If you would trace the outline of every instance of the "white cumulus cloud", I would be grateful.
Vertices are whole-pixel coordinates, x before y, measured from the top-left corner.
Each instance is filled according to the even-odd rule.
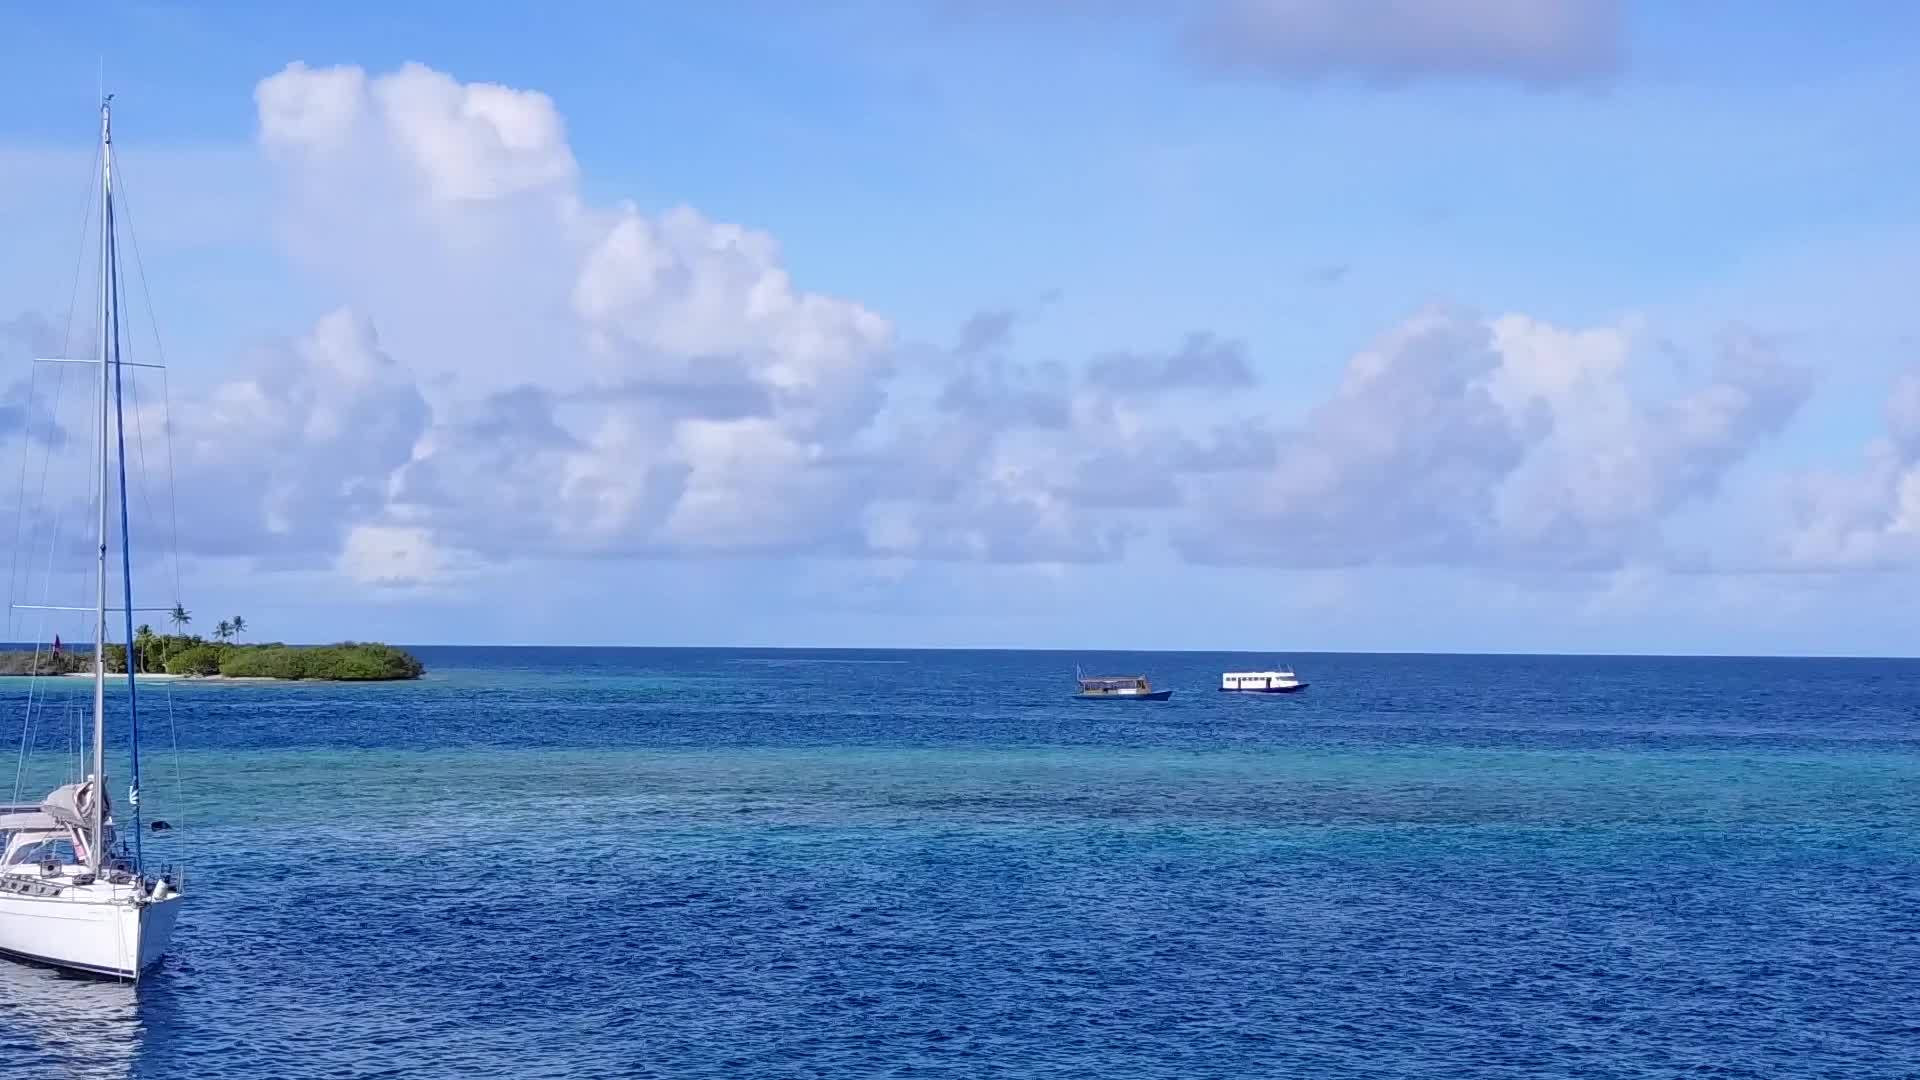
[[[1789,565],[1810,570],[1887,569],[1920,563],[1920,370],[1910,370],[1896,377],[1885,404],[1885,432],[1866,447],[1861,464],[1853,470],[1826,469],[1797,475],[1788,481],[1791,516],[1781,552]]]
[[[1617,566],[1627,559],[1660,557],[1662,523],[1682,505],[1713,496],[1729,471],[1785,426],[1811,392],[1810,376],[1766,343],[1736,337],[1723,344],[1712,378],[1667,396],[1642,390],[1635,377],[1633,326],[1565,329],[1517,314],[1487,321],[1455,312],[1431,311],[1414,318],[1351,359],[1341,388],[1284,438],[1275,464],[1211,499],[1211,514],[1182,535],[1182,547],[1198,560],[1303,565],[1504,563],[1534,561],[1563,566]]]
[[[558,104],[538,92],[467,82],[416,64],[386,74],[294,64],[258,85],[259,147],[280,173],[280,218],[292,255],[324,270],[319,285],[341,306],[289,340],[258,349],[240,375],[175,402],[186,544],[193,551],[331,568],[360,584],[413,585],[440,579],[468,560],[814,554],[886,561],[967,560],[1059,566],[1124,558],[1137,544],[1165,541],[1193,561],[1309,567],[1515,563],[1608,568],[1661,565],[1668,519],[1716,495],[1728,475],[1789,421],[1808,392],[1807,376],[1766,340],[1729,336],[1708,376],[1674,385],[1648,369],[1637,324],[1566,327],[1517,313],[1492,319],[1440,308],[1414,315],[1350,358],[1337,389],[1309,404],[1261,384],[1262,357],[1245,342],[1202,332],[1160,343],[1092,342],[1080,356],[1029,356],[1009,311],[985,311],[964,323],[953,347],[904,350],[883,313],[795,280],[773,235],[684,206],[655,211],[586,197]],[[1920,387],[1896,401],[1894,445],[1920,447]],[[1334,18],[1300,3],[1290,17]]]

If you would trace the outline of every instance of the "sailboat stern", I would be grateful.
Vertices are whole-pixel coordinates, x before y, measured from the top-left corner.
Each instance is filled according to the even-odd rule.
[[[176,891],[161,898],[150,898],[135,906],[134,947],[131,951],[135,978],[155,966],[163,957],[170,943],[184,896]]]

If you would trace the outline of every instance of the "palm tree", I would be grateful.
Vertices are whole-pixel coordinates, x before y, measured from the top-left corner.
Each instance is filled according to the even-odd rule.
[[[217,625],[215,631],[216,637],[223,641],[231,637],[233,633],[233,629],[231,623],[227,620],[222,619]]]
[[[151,626],[147,624],[142,624],[136,628],[134,640],[134,654],[138,670],[143,673],[149,670],[154,634]]]
[[[236,615],[230,621],[231,630],[233,635],[236,640],[246,627],[246,622],[244,617]]]
[[[191,613],[177,602],[168,616],[177,633],[183,633],[186,626],[192,622]]]

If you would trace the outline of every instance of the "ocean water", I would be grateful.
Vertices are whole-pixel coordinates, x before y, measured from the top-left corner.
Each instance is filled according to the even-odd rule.
[[[1920,662],[1309,655],[1292,658],[1312,689],[1291,698],[1218,695],[1217,672],[1267,660],[1234,655],[423,648],[429,678],[396,686],[150,685],[142,811],[180,825],[149,840],[149,861],[185,861],[192,895],[168,962],[135,989],[0,963],[0,1077],[68,1077],[1887,1077],[1920,1077]],[[1147,673],[1176,694],[1167,704],[1071,702],[1073,665]],[[79,683],[53,687],[35,725],[26,794],[69,750]],[[19,733],[27,681],[5,679],[0,714]]]

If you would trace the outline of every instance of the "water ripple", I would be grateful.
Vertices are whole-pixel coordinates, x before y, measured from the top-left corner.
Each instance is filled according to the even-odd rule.
[[[1908,726],[1920,703],[1915,670],[1813,666],[1784,679],[1768,664],[1591,661],[1470,663],[1450,658],[1345,658],[1329,693],[1286,703],[1195,698],[1180,708],[1090,707],[1059,700],[1058,658],[963,654],[884,665],[731,663],[754,654],[529,659],[517,653],[409,687],[197,687],[182,689],[195,893],[168,965],[134,991],[0,964],[0,1070],[10,1077],[770,1077],[1913,1077],[1920,1032],[1920,751]],[[1833,682],[1840,704],[1808,704],[1807,682]]]

